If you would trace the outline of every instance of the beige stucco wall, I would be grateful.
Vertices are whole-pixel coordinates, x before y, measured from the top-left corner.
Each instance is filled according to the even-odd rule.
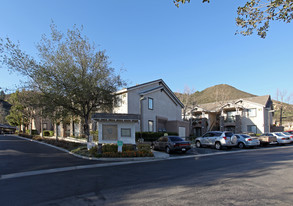
[[[123,141],[123,144],[135,144],[135,125],[137,125],[138,124],[134,122],[110,121],[104,122],[106,121],[100,121],[102,122],[98,122],[99,140],[99,144],[116,144],[118,140],[121,141]],[[104,140],[102,139],[103,129],[103,125],[117,125],[117,133],[118,137],[117,141],[112,140]],[[130,128],[131,130],[131,137],[121,137],[121,128]]]
[[[247,102],[243,102],[243,107],[245,108],[242,112],[242,117],[241,121],[242,125],[242,132],[247,132],[247,126],[250,125],[255,125],[257,128],[257,133],[260,133],[269,132],[269,122],[272,122],[268,120],[270,115],[270,119],[271,119],[272,113],[267,112],[270,110],[264,108],[263,106],[258,104]],[[247,109],[256,109],[256,116],[248,116],[247,111]]]
[[[113,109],[113,113],[118,113],[127,114],[128,112],[128,93],[122,93],[124,94],[119,94],[119,96],[121,99],[121,105],[119,106],[114,107]]]
[[[182,119],[182,109],[180,105],[175,103],[164,91],[159,90],[155,90],[148,93],[144,95],[145,99],[141,101],[142,111],[142,131],[148,131],[148,121],[150,120],[154,122],[154,130],[156,133],[157,124],[156,120],[157,116],[168,119],[168,121],[172,120],[176,120],[181,121]],[[138,88],[132,89],[127,91],[127,95],[125,96],[126,100],[123,98],[123,105],[119,108],[114,108],[113,112],[117,113],[140,114],[140,97],[141,99],[140,93],[157,87],[162,86],[157,82],[152,83],[154,84],[149,84],[137,87]],[[148,98],[153,98],[153,110],[148,109]],[[136,125],[136,131],[140,131],[140,125]]]

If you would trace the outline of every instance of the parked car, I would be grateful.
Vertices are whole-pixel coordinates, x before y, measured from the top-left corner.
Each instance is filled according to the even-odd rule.
[[[278,144],[286,144],[291,143],[291,141],[290,137],[283,134],[281,133],[283,132],[272,132],[274,133],[270,133],[277,137],[277,140]]]
[[[235,134],[235,135],[237,138],[237,143],[238,147],[242,149],[248,147],[255,147],[260,145],[260,141],[257,138],[249,136],[250,135],[244,134]]]
[[[288,130],[290,131],[284,131],[287,132],[293,135],[293,130]]]
[[[291,144],[293,141],[293,134],[292,134],[288,132],[281,132],[283,135],[288,136],[291,140]]]
[[[191,150],[191,145],[189,141],[186,141],[181,138],[182,137],[174,136],[162,136],[164,137],[160,137],[157,141],[153,142],[153,146],[154,150],[162,150],[167,152],[165,153],[170,153],[176,151],[180,151],[183,153],[187,152],[190,148]]]
[[[225,148],[230,149],[233,147],[237,145],[237,138],[232,132],[228,131],[223,131],[225,132],[219,131],[211,131],[206,133],[201,137],[196,138],[195,141],[196,147],[201,148],[199,147],[206,146],[213,146],[218,150],[219,150],[223,147],[227,147]]]
[[[260,141],[260,145],[262,146],[274,143],[277,143],[277,137],[270,133],[265,133],[261,134],[262,135],[255,137],[258,138]]]

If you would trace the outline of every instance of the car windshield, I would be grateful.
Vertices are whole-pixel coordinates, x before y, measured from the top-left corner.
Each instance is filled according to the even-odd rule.
[[[278,136],[285,136],[281,133],[274,133]]]
[[[183,139],[179,137],[176,137],[172,136],[174,137],[169,137],[172,142],[181,141],[183,141]]]
[[[283,132],[283,134],[288,135],[292,135],[288,132]]]

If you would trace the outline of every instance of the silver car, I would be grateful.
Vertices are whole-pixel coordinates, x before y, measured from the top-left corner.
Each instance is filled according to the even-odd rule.
[[[291,139],[290,137],[283,134],[281,133],[283,132],[272,132],[274,133],[270,133],[277,137],[277,143],[280,144],[287,144],[291,143]]]
[[[237,141],[238,147],[242,149],[248,147],[255,147],[260,145],[260,141],[256,138],[254,138],[246,134],[235,134],[236,138],[237,136]]]
[[[227,147],[225,148],[230,149],[233,147],[237,145],[237,138],[232,132],[228,131],[223,131],[225,132],[219,131],[212,131],[208,132],[201,137],[196,138],[195,141],[196,147],[209,146],[213,146],[218,150],[219,150],[223,147]]]
[[[288,136],[291,140],[291,144],[293,141],[293,134],[292,134],[288,132],[281,132],[283,135]]]

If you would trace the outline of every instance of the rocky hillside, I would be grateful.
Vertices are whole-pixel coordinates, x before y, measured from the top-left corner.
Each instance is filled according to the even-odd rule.
[[[180,100],[185,104],[201,104],[213,102],[217,102],[231,100],[242,98],[252,97],[257,96],[240,90],[239,90],[229,85],[224,84],[220,84],[220,85],[213,86],[206,89],[202,91],[198,91],[191,94],[179,93],[175,93]]]

